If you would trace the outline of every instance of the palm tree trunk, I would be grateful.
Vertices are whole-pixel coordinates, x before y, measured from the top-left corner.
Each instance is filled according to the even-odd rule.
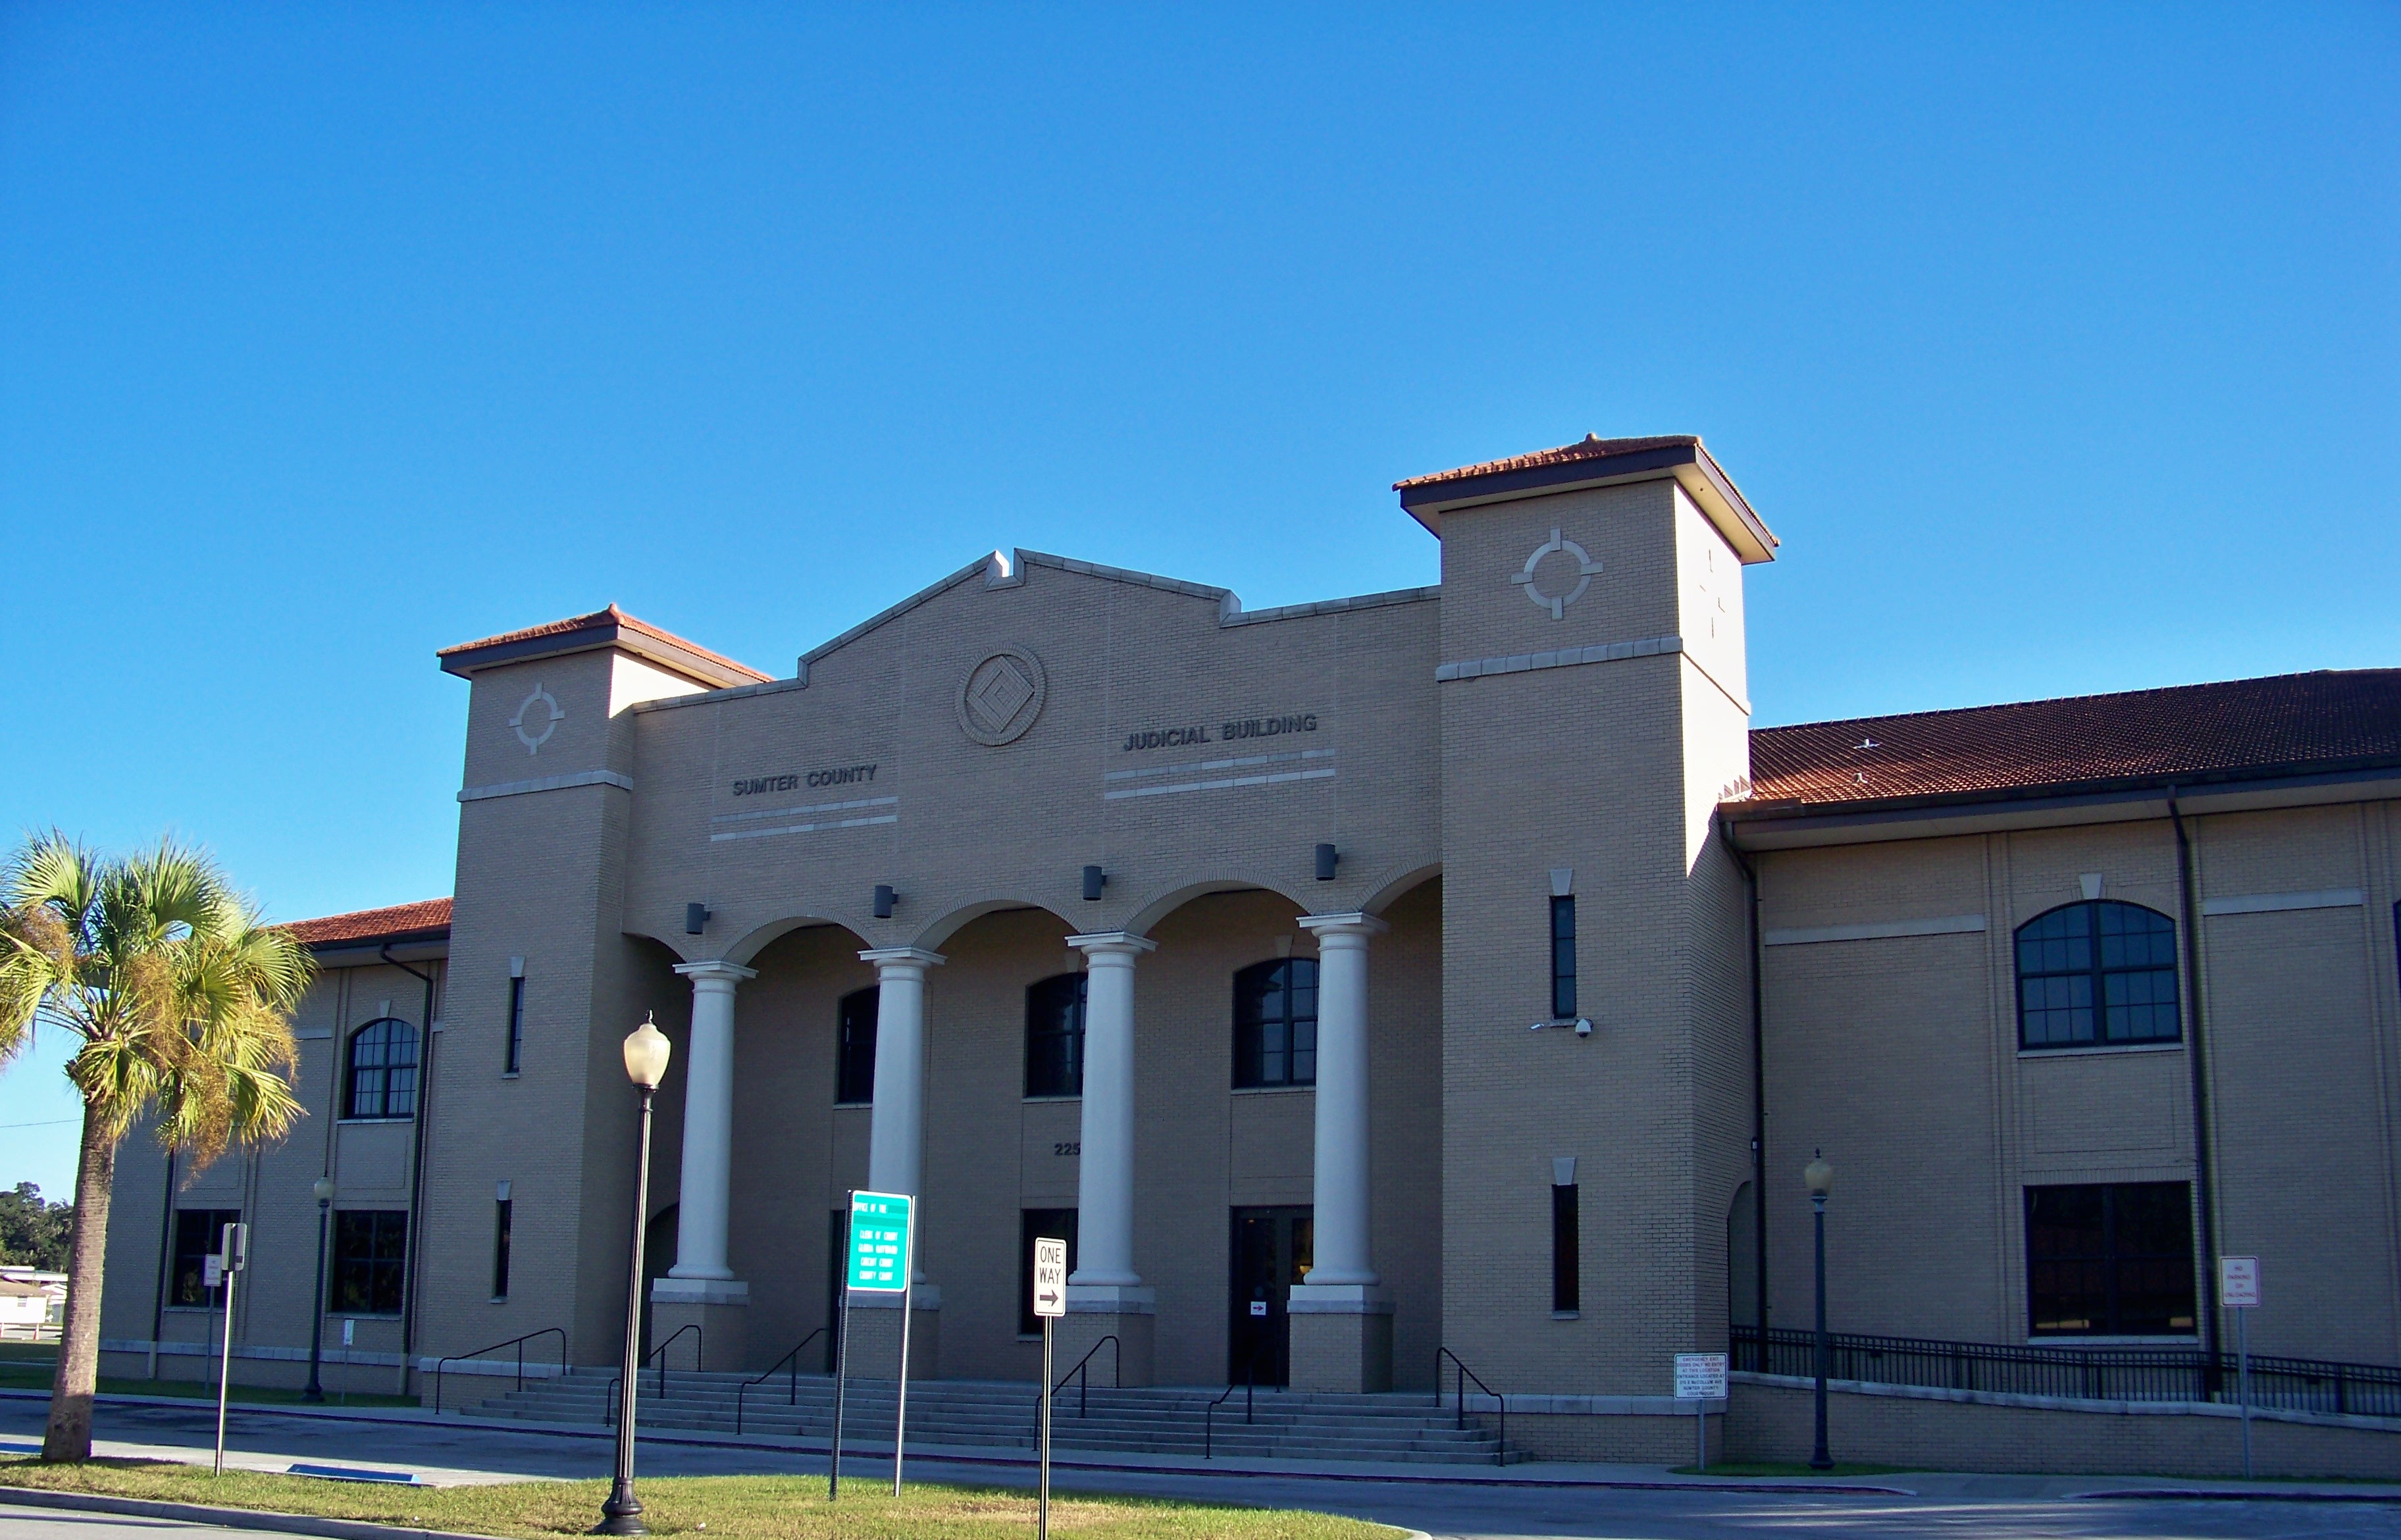
[[[46,1461],[83,1462],[90,1457],[93,1404],[96,1389],[104,1253],[117,1140],[104,1133],[95,1109],[87,1102],[84,1117],[68,1268],[69,1286],[42,1457]]]

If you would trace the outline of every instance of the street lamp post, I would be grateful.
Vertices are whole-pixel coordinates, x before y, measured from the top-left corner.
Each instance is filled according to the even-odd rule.
[[[1804,1177],[1813,1203],[1815,1231],[1816,1329],[1815,1379],[1815,1447],[1809,1463],[1812,1469],[1823,1471],[1833,1468],[1828,1439],[1828,1384],[1832,1358],[1826,1311],[1825,1236],[1826,1206],[1833,1177],[1833,1167],[1823,1159],[1821,1149],[1804,1169]]]
[[[322,1327],[326,1303],[326,1280],[325,1273],[330,1201],[336,1189],[329,1176],[320,1176],[312,1186],[312,1192],[319,1204],[320,1214],[309,1380],[301,1398],[305,1403],[321,1404],[324,1399],[320,1376]]]
[[[599,1523],[592,1533],[615,1535],[638,1535],[650,1533],[640,1519],[642,1506],[635,1494],[633,1479],[641,1296],[652,1096],[667,1067],[672,1045],[648,1017],[624,1042],[625,1070],[641,1097],[635,1205],[629,1258],[629,1275],[622,1369],[621,1414],[616,1441],[614,1480]]]

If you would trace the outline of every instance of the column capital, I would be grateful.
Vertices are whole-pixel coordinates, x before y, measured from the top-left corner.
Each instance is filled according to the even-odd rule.
[[[1298,927],[1313,933],[1322,941],[1330,937],[1353,937],[1365,938],[1389,931],[1389,924],[1377,917],[1359,911],[1304,915],[1297,921]]]
[[[757,977],[757,970],[722,959],[710,959],[675,965],[674,972],[697,981],[707,980],[720,981],[732,985]]]
[[[912,969],[919,971],[946,963],[945,956],[926,949],[911,946],[864,949],[858,954],[860,960],[875,966],[880,973],[889,969]]]
[[[1088,957],[1109,956],[1132,957],[1157,949],[1156,941],[1121,931],[1072,935],[1066,938],[1066,944],[1084,952]]]

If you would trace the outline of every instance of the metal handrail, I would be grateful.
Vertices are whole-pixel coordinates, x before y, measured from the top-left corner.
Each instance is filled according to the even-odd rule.
[[[1996,1344],[1832,1333],[1830,1379],[2094,1399],[2228,1404],[2232,1399],[2238,1356],[2196,1347],[2153,1348]],[[2257,1355],[2250,1356],[2253,1405],[2350,1414],[2401,1416],[2401,1367]],[[1735,1368],[1804,1377],[1814,1376],[1815,1332],[1772,1327],[1763,1340],[1757,1327],[1736,1325],[1729,1332]]]
[[[1267,1343],[1255,1342],[1244,1364],[1244,1375],[1242,1386],[1245,1398],[1244,1424],[1251,1425],[1254,1420],[1255,1399],[1255,1375],[1257,1358]],[[1229,1399],[1237,1387],[1229,1383],[1225,1392],[1204,1409],[1204,1460],[1214,1458],[1214,1413],[1217,1406]]]
[[[701,1372],[705,1351],[705,1334],[699,1323],[687,1323],[656,1347],[637,1368],[648,1366],[652,1359],[657,1360],[658,1382],[656,1394],[664,1398],[666,1389],[666,1350],[688,1331],[695,1336],[695,1354],[694,1374]],[[618,1415],[618,1397],[622,1392],[624,1376],[622,1371],[611,1381],[607,1404],[606,1425],[615,1426]]]
[[[1079,1395],[1077,1417],[1082,1418],[1088,1414],[1089,1396],[1089,1377],[1086,1371],[1090,1362],[1104,1345],[1113,1346],[1113,1382],[1117,1388],[1121,1388],[1121,1343],[1115,1333],[1104,1335],[1051,1388],[1052,1394],[1063,1387],[1069,1379],[1078,1380]]]
[[[436,1384],[436,1401],[433,1409],[437,1416],[441,1413],[445,1368],[448,1362],[473,1360],[486,1354],[512,1347],[516,1349],[515,1390],[522,1391],[525,1378],[524,1344],[532,1340],[555,1334],[559,1338],[559,1375],[565,1375],[568,1340],[563,1328],[554,1327],[539,1330],[467,1353],[446,1356],[438,1360],[435,1371]]]
[[[797,1361],[799,1354],[816,1339],[826,1335],[827,1328],[822,1327],[814,1330],[775,1365],[760,1375],[743,1383],[737,1390],[737,1437],[743,1432],[744,1401],[748,1389],[770,1379],[779,1370],[790,1365],[790,1383],[788,1395],[788,1405],[797,1406]]]
[[[1500,1444],[1495,1462],[1505,1465],[1507,1458],[1505,1398],[1492,1389],[1454,1353],[1446,1347],[1438,1347],[1434,1380],[1437,1409],[1441,1403],[1440,1377],[1444,1359],[1447,1358],[1455,1368],[1455,1399],[1458,1410],[1456,1427],[1463,1432],[1465,1412],[1464,1383],[1472,1380],[1482,1392],[1492,1399],[1497,1409],[1499,1422],[1497,1436]]]

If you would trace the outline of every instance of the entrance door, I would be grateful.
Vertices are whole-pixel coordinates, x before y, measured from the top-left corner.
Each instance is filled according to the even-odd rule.
[[[1228,1382],[1242,1383],[1248,1367],[1256,1384],[1283,1385],[1289,1382],[1289,1326],[1287,1311],[1289,1287],[1305,1280],[1313,1264],[1313,1210],[1307,1205],[1233,1209],[1232,1216]]]

